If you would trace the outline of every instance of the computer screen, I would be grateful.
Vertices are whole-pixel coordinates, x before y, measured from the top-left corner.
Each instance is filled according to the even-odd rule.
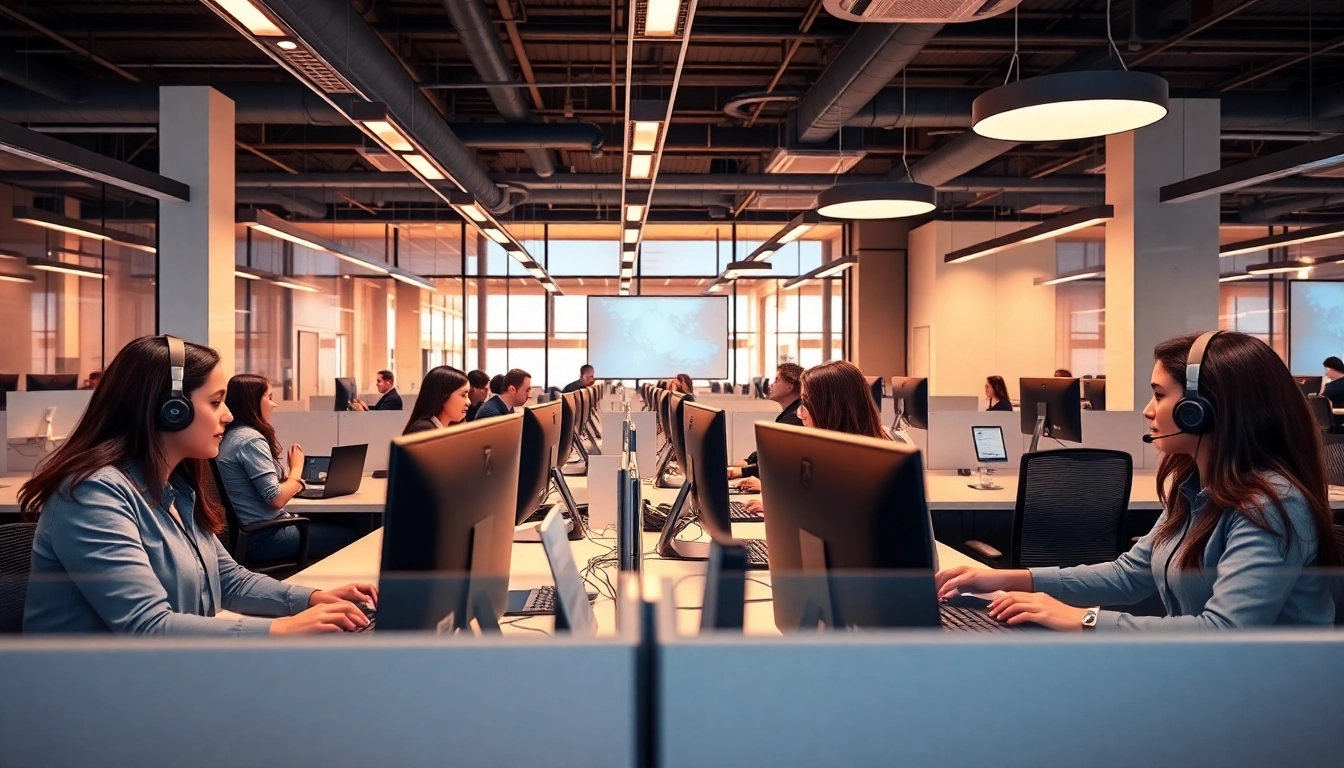
[[[699,511],[699,521],[707,533],[721,540],[732,540],[731,515],[727,472],[726,423],[725,414],[722,410],[692,402],[682,403],[683,423],[683,450],[685,461],[682,465]]]
[[[516,513],[523,415],[515,414],[392,439],[383,529],[378,630],[461,630],[476,620],[482,629],[494,628],[506,607],[510,563]]]
[[[1082,442],[1080,380],[1076,378],[1020,378],[1021,401],[1020,424],[1022,433],[1029,435],[1034,433],[1040,405],[1044,403],[1046,414],[1043,436],[1062,441]]]
[[[883,379],[879,376],[864,376],[870,388],[870,392],[876,407],[881,411],[882,401],[885,393]]]
[[[1324,376],[1314,375],[1316,376],[1293,376],[1305,396],[1320,394],[1323,384]]]
[[[587,345],[589,362],[609,378],[642,379],[666,378],[684,373],[695,379],[722,379],[728,376],[728,297],[631,297],[589,296]]]
[[[1341,355],[1341,341],[1344,337],[1344,281],[1290,280],[1288,308],[1289,316],[1289,370],[1304,372],[1321,370],[1326,357]]]
[[[928,429],[929,396],[927,379],[920,377],[891,377],[892,388],[891,395],[898,411],[909,426],[919,429]]]
[[[26,387],[28,392],[43,391],[77,390],[78,385],[78,374],[26,374]]]
[[[334,411],[349,411],[351,404],[358,396],[357,384],[353,378],[343,377],[337,377],[335,380],[335,392]]]
[[[520,454],[520,469],[518,479],[518,493],[516,525],[521,525],[544,501],[550,486],[551,471],[561,430],[562,404],[558,401],[526,406],[522,411],[523,421]]]
[[[982,464],[1008,462],[1008,456],[1002,426],[972,426],[971,429],[978,462]]]

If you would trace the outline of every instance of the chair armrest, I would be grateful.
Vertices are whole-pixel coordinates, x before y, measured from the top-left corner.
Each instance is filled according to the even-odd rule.
[[[970,540],[963,543],[965,548],[969,549],[975,556],[990,565],[994,565],[1003,560],[1003,554],[995,548],[983,542],[976,540]]]
[[[298,525],[305,530],[310,520],[307,518],[299,516],[292,517],[278,518],[253,524],[241,526],[241,530],[246,533],[252,533],[273,528],[278,528],[287,527],[293,525]]]

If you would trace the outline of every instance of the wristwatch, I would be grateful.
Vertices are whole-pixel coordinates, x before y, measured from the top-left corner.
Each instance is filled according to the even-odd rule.
[[[1100,607],[1093,607],[1085,610],[1081,622],[1083,629],[1095,629],[1098,619]]]

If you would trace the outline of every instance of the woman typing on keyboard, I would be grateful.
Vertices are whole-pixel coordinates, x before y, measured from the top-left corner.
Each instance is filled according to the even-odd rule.
[[[1279,356],[1266,343],[1241,333],[1224,332],[1174,338],[1156,346],[1151,382],[1152,398],[1143,412],[1151,427],[1145,439],[1163,453],[1156,481],[1165,509],[1152,531],[1114,562],[1065,568],[990,570],[961,566],[936,574],[939,597],[1004,590],[990,605],[991,616],[1011,624],[1034,622],[1057,630],[1106,629],[1216,629],[1267,626],[1332,625],[1335,612],[1328,581],[1315,570],[1340,565],[1333,536],[1320,437],[1306,402]],[[1156,593],[1167,611],[1164,617],[1141,617],[1094,606],[1134,604]]]
[[[43,462],[18,494],[23,515],[38,518],[24,616],[25,633],[111,632],[132,634],[251,635],[329,632],[358,629],[368,622],[355,603],[376,603],[376,587],[357,583],[326,592],[283,583],[239,567],[214,535],[224,527],[219,507],[201,493],[201,483],[232,419],[225,401],[225,376],[216,351],[168,337],[143,337],[128,344],[109,365],[84,414],[67,440]],[[213,618],[222,609],[253,615],[231,621]]]
[[[286,505],[306,487],[303,478],[305,455],[299,444],[292,445],[288,452],[288,471],[281,462],[282,449],[269,418],[275,407],[272,388],[266,378],[252,374],[239,374],[229,380],[226,401],[233,418],[220,445],[216,461],[224,488],[241,524],[247,526],[287,516]],[[298,529],[291,525],[256,532],[249,536],[247,556],[259,560],[289,560],[297,557],[300,546]],[[320,559],[350,544],[356,537],[352,531],[339,525],[313,521],[308,524],[308,550],[311,560]]]

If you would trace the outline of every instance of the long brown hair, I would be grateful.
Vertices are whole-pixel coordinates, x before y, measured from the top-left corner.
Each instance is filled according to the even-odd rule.
[[[993,394],[994,399],[1001,402],[1009,402],[1009,397],[1004,379],[1000,376],[996,375],[990,375],[986,380],[990,387]]]
[[[1317,567],[1336,567],[1340,561],[1333,534],[1320,431],[1297,384],[1278,355],[1262,341],[1241,333],[1223,332],[1208,342],[1201,364],[1200,393],[1214,407],[1214,428],[1199,438],[1208,447],[1208,477],[1198,478],[1208,493],[1208,511],[1192,523],[1178,557],[1179,568],[1199,570],[1209,540],[1223,515],[1240,514],[1257,527],[1271,531],[1267,506],[1277,510],[1285,535],[1285,552],[1296,532],[1266,474],[1277,473],[1298,489],[1311,509],[1317,548]],[[1179,486],[1199,471],[1194,456],[1163,454],[1157,476],[1158,493],[1168,514],[1156,537],[1159,542],[1182,536],[1192,512]],[[1187,357],[1198,335],[1191,334],[1170,339],[1155,346],[1154,354],[1161,367],[1184,389]]]
[[[881,416],[874,402],[870,387],[860,369],[848,361],[838,360],[821,364],[805,371],[801,376],[802,406],[807,409],[813,425],[817,427],[857,435],[885,439],[891,439],[882,428]]]
[[[23,485],[17,497],[24,517],[35,520],[53,494],[60,493],[68,481],[67,496],[79,484],[104,467],[128,468],[137,465],[145,476],[147,494],[157,503],[168,478],[159,475],[166,459],[157,420],[158,405],[170,391],[168,346],[162,336],[145,336],[128,343],[109,364],[82,417],[64,443],[40,463],[32,478]],[[174,470],[189,486],[196,496],[194,517],[200,526],[213,533],[224,529],[223,513],[213,499],[202,493],[202,479],[210,475],[206,460],[187,459]],[[219,353],[210,348],[186,342],[183,392],[188,399],[220,363]]]
[[[265,377],[254,374],[238,374],[230,379],[227,386],[225,403],[233,416],[233,420],[225,429],[230,430],[240,427],[250,427],[260,433],[266,440],[274,459],[280,460],[282,448],[276,436],[274,428],[262,415],[260,404],[270,386],[269,382]]]
[[[449,366],[438,366],[429,371],[422,382],[420,391],[402,434],[418,421],[436,416],[442,411],[444,404],[452,394],[464,386],[470,387],[470,381],[466,373]]]

